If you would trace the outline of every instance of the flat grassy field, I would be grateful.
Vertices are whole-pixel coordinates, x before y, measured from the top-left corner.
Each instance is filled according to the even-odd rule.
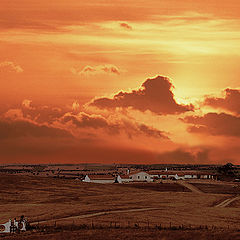
[[[8,219],[18,217],[24,215],[28,218],[29,222],[38,222],[45,225],[92,224],[96,225],[100,224],[104,227],[114,224],[124,227],[132,227],[137,226],[142,227],[160,225],[163,227],[174,226],[191,226],[192,228],[200,226],[207,226],[210,230],[214,226],[225,231],[235,231],[240,229],[240,211],[239,204],[233,205],[234,203],[225,208],[214,207],[216,204],[231,196],[228,194],[219,194],[207,193],[199,194],[191,192],[182,186],[177,186],[176,183],[163,183],[119,184],[101,184],[85,183],[75,180],[60,179],[12,175],[0,175],[0,217],[1,223],[5,223]],[[111,236],[117,239],[128,239],[126,231],[133,231],[130,229],[124,230],[123,238],[116,237],[118,233],[117,229],[111,229]],[[83,230],[87,236],[93,234],[95,230]],[[107,239],[103,234],[104,238],[93,237],[84,239]],[[49,233],[49,239],[65,239],[63,238],[51,238],[50,234],[60,234],[58,233]],[[189,233],[182,231],[181,234],[195,234],[196,231]],[[100,236],[106,230],[97,230]],[[137,235],[140,230],[138,229],[132,233]],[[76,235],[83,233],[80,231],[76,231]],[[29,239],[41,239],[39,238],[32,238],[28,235]],[[153,233],[146,232],[144,236]],[[72,239],[77,239],[73,233]],[[199,239],[194,237],[188,239]],[[211,239],[209,238],[198,238],[201,239]],[[156,239],[160,239],[157,234]],[[25,235],[20,235],[24,238]]]

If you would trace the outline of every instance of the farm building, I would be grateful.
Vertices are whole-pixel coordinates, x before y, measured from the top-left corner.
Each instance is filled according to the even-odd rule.
[[[151,182],[158,179],[165,179],[180,180],[201,179],[216,179],[215,177],[216,175],[211,173],[194,171],[195,172],[185,171],[150,171],[146,172],[142,171],[137,171],[139,172],[133,172],[128,175],[129,174],[123,175],[116,175],[116,176],[109,174],[88,174],[84,176],[83,182],[104,183],[118,183],[139,182]]]
[[[153,180],[152,176],[149,174],[145,172],[141,171],[140,172],[132,173],[129,174],[129,177],[130,181],[143,181],[152,182]]]
[[[152,176],[145,172],[141,171],[142,172],[135,172],[128,175],[119,175],[115,176],[111,175],[86,175],[82,181],[84,182],[101,183],[119,183],[136,182],[134,181],[140,182],[138,181],[152,182],[153,180]]]
[[[193,172],[185,172],[184,175],[184,179],[215,179],[215,174],[207,172],[200,172],[197,171]]]
[[[215,174],[211,173],[207,173],[195,171],[196,172],[176,171],[149,171],[148,174],[151,175],[152,178],[157,179],[173,179],[177,180],[192,179],[215,179]]]
[[[120,175],[118,176],[120,180],[119,183],[124,183],[131,182],[134,180],[130,179],[129,175]]]
[[[148,171],[148,173],[152,178],[157,180],[158,179],[174,179],[178,180],[179,179],[183,179],[184,177],[184,175],[180,173],[175,171],[176,172],[172,171],[174,172],[168,171]]]
[[[84,182],[99,183],[114,183],[120,181],[121,181],[121,179],[118,175],[117,177],[110,175],[102,175],[98,174],[100,175],[86,175],[82,181]]]

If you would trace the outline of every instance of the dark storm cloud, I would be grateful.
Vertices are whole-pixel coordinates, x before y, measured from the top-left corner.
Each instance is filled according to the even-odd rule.
[[[16,138],[25,137],[31,137],[40,138],[44,137],[59,138],[68,138],[73,136],[68,132],[64,130],[59,128],[51,127],[44,125],[39,125],[35,123],[23,120],[10,121],[8,120],[0,120],[0,139]]]
[[[218,108],[225,109],[237,114],[240,114],[240,90],[236,89],[231,89],[227,88],[229,89],[225,89],[225,97],[223,98],[221,98],[207,97],[204,102],[204,105],[206,105],[210,106],[214,108]]]
[[[240,137],[240,117],[238,117],[224,113],[207,113],[206,115],[202,116],[189,116],[184,118],[183,121],[187,123],[193,124],[194,125],[190,127],[189,126],[188,131],[194,133],[203,133],[211,135],[215,135],[230,136]]]
[[[150,137],[168,139],[165,132],[159,130],[141,123],[141,124],[134,122],[119,120],[115,122],[108,121],[108,120],[101,116],[94,115],[90,115],[85,113],[80,113],[79,115],[75,115],[67,114],[59,120],[63,123],[72,122],[77,128],[81,128],[102,129],[107,133],[112,135],[113,134],[120,134],[121,132],[125,132],[130,138],[134,136],[136,136],[140,134]]]
[[[209,150],[207,149],[203,149],[196,151],[195,152],[192,148],[188,151],[184,149],[176,149],[178,150],[169,151],[158,154],[157,158],[160,162],[165,163],[174,163],[179,164],[177,163],[193,164],[197,163],[198,164],[203,164],[209,161]]]
[[[121,92],[115,95],[113,99],[107,98],[99,98],[94,100],[90,105],[95,106],[99,108],[106,108],[110,109],[112,108],[121,107],[125,108],[130,107],[145,112],[143,111],[149,110],[153,112],[153,113],[166,115],[167,114],[178,114],[183,113],[189,111],[193,111],[194,108],[193,105],[183,105],[179,104],[175,101],[173,92],[171,90],[173,86],[169,79],[165,77],[159,76],[152,79],[148,79],[144,82],[139,90],[134,90],[131,92]]]

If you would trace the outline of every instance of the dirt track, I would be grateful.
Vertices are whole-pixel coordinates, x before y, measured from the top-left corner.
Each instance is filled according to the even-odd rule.
[[[240,200],[240,196],[234,196],[236,197],[231,197],[227,199],[224,200],[216,205],[214,206],[217,207],[222,207],[222,208],[226,207],[233,202],[237,200]],[[182,181],[178,181],[178,185],[179,184],[187,188],[193,192],[201,194],[205,194],[201,190],[194,186],[190,183],[189,183]]]
[[[240,200],[240,196],[237,196],[233,198],[232,197],[225,200],[215,206],[216,207],[222,207],[222,208],[227,206],[231,203],[237,200]]]
[[[145,211],[158,210],[158,208],[142,208],[140,209],[133,209],[119,210],[105,211],[94,213],[80,215],[67,217],[60,218],[48,220],[44,220],[35,222],[31,222],[31,224],[35,224],[47,222],[61,220],[69,219],[68,220],[80,219],[92,217],[104,215],[108,214],[117,213],[123,213],[136,212]]]
[[[177,182],[180,186],[181,185],[187,188],[193,192],[195,193],[202,194],[204,193],[199,189],[191,184],[183,181],[179,181]]]

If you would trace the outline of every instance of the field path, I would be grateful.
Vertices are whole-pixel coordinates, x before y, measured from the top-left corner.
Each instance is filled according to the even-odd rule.
[[[158,210],[160,208],[142,208],[138,209],[134,209],[118,210],[113,210],[105,211],[94,213],[85,214],[72,216],[59,218],[46,220],[42,220],[34,222],[31,222],[31,224],[35,224],[47,222],[54,221],[63,220],[67,219],[68,220],[80,219],[92,217],[104,215],[108,214],[119,213],[139,212],[144,211]]]
[[[215,206],[216,207],[225,207],[229,205],[231,203],[237,200],[240,200],[240,196],[237,196],[233,198],[232,197],[225,200]]]
[[[183,186],[187,188],[193,192],[195,193],[202,194],[204,193],[199,189],[191,184],[183,181],[177,181],[178,184]]]

